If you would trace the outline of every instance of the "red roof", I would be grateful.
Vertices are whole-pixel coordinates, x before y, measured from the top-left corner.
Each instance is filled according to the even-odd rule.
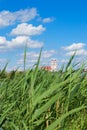
[[[46,71],[51,71],[51,66],[42,66],[41,69],[48,70]]]

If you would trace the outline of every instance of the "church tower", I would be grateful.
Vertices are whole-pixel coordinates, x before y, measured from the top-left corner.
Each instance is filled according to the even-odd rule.
[[[57,65],[58,67],[57,62],[57,61],[58,60],[55,59],[51,60],[51,70],[53,71],[57,71]]]

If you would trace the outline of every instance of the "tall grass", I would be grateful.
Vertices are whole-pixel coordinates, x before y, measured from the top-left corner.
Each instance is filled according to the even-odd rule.
[[[35,68],[31,70],[30,69],[26,70],[25,69],[25,60],[24,63],[24,72],[13,71],[13,72],[9,74],[5,72],[6,66],[4,68],[0,73],[0,127],[4,130],[86,130],[87,128],[87,114],[86,116],[87,110],[87,73],[83,73],[84,66],[82,66],[78,69],[74,71],[74,65],[72,65],[72,63],[74,56],[71,57],[65,69],[63,68],[62,67],[61,71],[55,72],[50,72],[43,70],[39,69],[40,55],[39,58]]]

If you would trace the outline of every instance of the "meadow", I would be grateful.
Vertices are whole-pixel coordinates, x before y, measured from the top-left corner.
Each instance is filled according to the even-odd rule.
[[[62,66],[60,70],[57,72],[51,72],[39,69],[40,56],[35,67],[35,68],[26,70],[25,67],[24,67],[24,71],[21,72],[17,70],[13,71],[9,73],[6,72],[6,65],[0,72],[0,127],[4,130],[87,130],[87,72],[83,72],[84,68],[84,65],[82,65],[77,69],[73,69],[78,65],[76,64],[72,64],[72,63],[74,56],[72,56],[69,61],[65,67]],[[24,66],[25,66],[25,60],[24,62]]]

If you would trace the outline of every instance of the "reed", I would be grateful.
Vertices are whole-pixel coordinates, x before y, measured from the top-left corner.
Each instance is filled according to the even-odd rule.
[[[4,130],[86,130],[87,128],[87,114],[86,116],[87,110],[87,72],[83,73],[84,66],[82,65],[79,69],[75,70],[74,69],[74,65],[72,65],[72,63],[74,56],[71,57],[65,69],[61,67],[61,71],[55,72],[50,72],[43,70],[39,69],[39,65],[41,53],[40,54],[35,68],[31,70],[30,69],[26,70],[25,67],[25,61],[27,60],[24,60],[24,71],[20,72],[16,70],[11,73],[6,73],[5,68],[6,70],[6,65],[4,68],[0,73],[0,127]]]

